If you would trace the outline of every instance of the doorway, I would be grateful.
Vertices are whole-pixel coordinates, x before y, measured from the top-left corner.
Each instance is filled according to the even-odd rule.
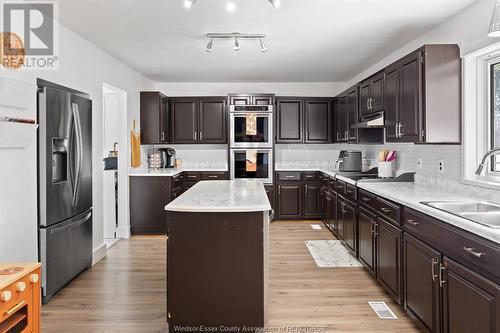
[[[102,103],[103,107],[103,159],[107,159],[105,165],[103,173],[103,230],[104,240],[107,250],[119,241],[120,212],[121,207],[120,202],[123,201],[123,181],[120,181],[126,173],[127,159],[126,127],[127,125],[127,93],[123,90],[107,83],[103,83],[103,99]]]

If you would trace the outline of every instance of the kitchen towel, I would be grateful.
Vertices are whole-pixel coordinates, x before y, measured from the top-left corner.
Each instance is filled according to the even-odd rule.
[[[256,113],[246,113],[246,135],[250,136],[254,136],[257,135],[257,130],[256,125],[257,127],[256,121],[257,123],[257,117]]]
[[[140,151],[141,135],[140,131],[136,131],[136,122],[134,118],[133,122],[133,126],[132,130],[130,134],[131,138],[131,165],[133,168],[137,168],[141,166],[141,155]]]
[[[246,150],[246,171],[249,172],[256,172],[257,170],[257,150]]]

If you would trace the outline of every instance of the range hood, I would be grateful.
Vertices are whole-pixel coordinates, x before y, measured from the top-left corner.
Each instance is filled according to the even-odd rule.
[[[385,123],[384,112],[382,111],[380,112],[376,112],[371,114],[365,115],[361,117],[360,122],[351,126],[353,128],[383,128],[385,127]]]

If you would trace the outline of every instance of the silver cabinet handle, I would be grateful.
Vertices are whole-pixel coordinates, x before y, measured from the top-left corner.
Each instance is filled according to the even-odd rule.
[[[396,138],[399,138],[399,134],[398,130],[399,128],[399,123],[396,123],[395,126],[395,134]]]
[[[367,98],[366,103],[367,110],[370,110],[369,102],[369,98]]]
[[[203,133],[204,132],[200,131],[200,141],[204,140],[202,139],[203,137]]]
[[[383,207],[382,206],[381,210],[386,213],[392,212],[391,211],[391,209]]]
[[[400,121],[399,126],[399,136],[400,138],[403,137],[402,127],[402,123]]]
[[[197,133],[195,130],[194,135],[194,140],[197,141]]]
[[[361,199],[363,200],[361,201],[368,202],[372,200],[366,197],[362,197]]]
[[[289,178],[295,178],[295,176],[291,175],[287,175],[284,177]]]
[[[486,253],[478,252],[474,249],[475,248],[469,247],[464,246],[463,249],[463,250],[472,255],[478,258],[482,258],[485,254]]]
[[[436,273],[435,275],[435,267],[438,263],[438,259],[437,261],[434,257],[432,260],[432,264],[431,268],[432,272],[432,281],[435,282],[435,279],[438,277]]]
[[[214,175],[209,175],[208,178],[218,178],[218,176]]]
[[[407,220],[408,223],[414,226],[418,226],[419,224],[419,222],[411,219]]]
[[[446,282],[443,278],[443,273],[445,269],[446,269],[442,263],[440,263],[439,266],[439,284],[442,289],[443,286],[445,282],[446,284]]]

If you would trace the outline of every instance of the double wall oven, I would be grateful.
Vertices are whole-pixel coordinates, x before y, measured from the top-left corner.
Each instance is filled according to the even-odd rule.
[[[257,179],[269,184],[273,182],[273,105],[230,105],[230,169],[231,179]]]

